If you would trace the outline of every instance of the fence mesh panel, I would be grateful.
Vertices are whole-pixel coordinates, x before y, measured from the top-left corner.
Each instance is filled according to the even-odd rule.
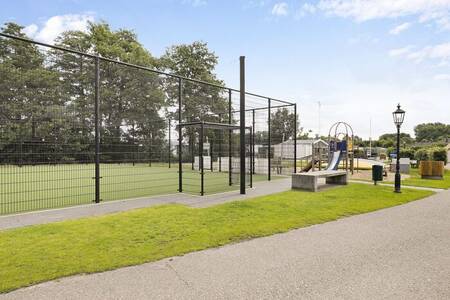
[[[0,41],[0,215],[101,201],[136,198],[177,192],[179,188],[179,154],[181,149],[182,192],[198,194],[202,185],[198,168],[199,133],[197,128],[184,128],[179,136],[178,123],[201,121],[239,126],[239,91],[186,79],[132,65],[47,46],[40,46],[32,42],[1,36]],[[245,136],[246,186],[251,185],[250,180],[267,180],[269,171],[274,176],[292,173],[293,158],[290,143],[295,138],[288,125],[294,106],[259,96],[247,94],[245,111],[247,131]],[[239,129],[228,130],[204,129],[203,144],[205,168],[204,189],[205,194],[238,189],[240,177],[239,158]],[[96,123],[99,129],[98,145],[96,141]],[[99,80],[96,86],[97,60]],[[273,107],[269,112],[269,101]],[[96,102],[99,112],[96,116]],[[269,125],[271,136],[269,141]]]

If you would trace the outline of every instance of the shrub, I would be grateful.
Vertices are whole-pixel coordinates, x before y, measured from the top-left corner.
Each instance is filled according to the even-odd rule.
[[[366,156],[364,150],[360,149],[355,149],[354,153],[354,157],[357,158],[365,158]]]
[[[416,160],[420,161],[425,160],[430,160],[430,157],[428,149],[424,148],[420,148],[422,149],[418,149],[415,153],[415,156],[414,156]]]
[[[432,159],[432,160],[439,161],[445,161],[443,162],[447,163],[447,152],[446,148],[442,147],[432,147],[434,148],[430,148],[430,155]]]
[[[424,160],[445,161],[443,162],[447,163],[447,151],[445,147],[440,147],[432,146],[434,147],[422,148],[417,150],[414,155],[415,159],[420,160],[418,161]]]
[[[400,149],[400,157],[403,158],[407,158],[414,159],[415,155],[415,150],[411,148],[403,148],[405,149]]]

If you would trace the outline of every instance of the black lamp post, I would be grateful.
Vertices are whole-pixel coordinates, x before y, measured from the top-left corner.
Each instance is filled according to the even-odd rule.
[[[400,128],[404,120],[405,112],[405,111],[400,108],[400,104],[398,104],[397,109],[392,113],[394,122],[397,127],[397,142],[396,157],[397,161],[396,163],[395,184],[395,188],[394,192],[399,193],[401,192],[401,185],[400,164]]]

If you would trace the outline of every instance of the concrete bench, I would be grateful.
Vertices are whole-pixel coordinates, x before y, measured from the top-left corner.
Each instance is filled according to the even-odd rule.
[[[302,189],[316,192],[318,189],[318,178],[326,178],[326,183],[329,184],[347,185],[347,171],[331,170],[322,170],[324,171],[319,171],[307,173],[300,173],[292,174],[292,189]]]

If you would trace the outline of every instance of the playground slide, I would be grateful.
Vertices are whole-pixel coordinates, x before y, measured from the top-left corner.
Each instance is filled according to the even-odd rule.
[[[309,172],[312,168],[313,164],[311,160],[301,171],[302,172]],[[318,161],[319,160],[315,160],[314,163],[314,165],[317,165]]]
[[[327,170],[337,170],[341,159],[341,151],[334,151],[333,154],[332,158],[327,168]]]

